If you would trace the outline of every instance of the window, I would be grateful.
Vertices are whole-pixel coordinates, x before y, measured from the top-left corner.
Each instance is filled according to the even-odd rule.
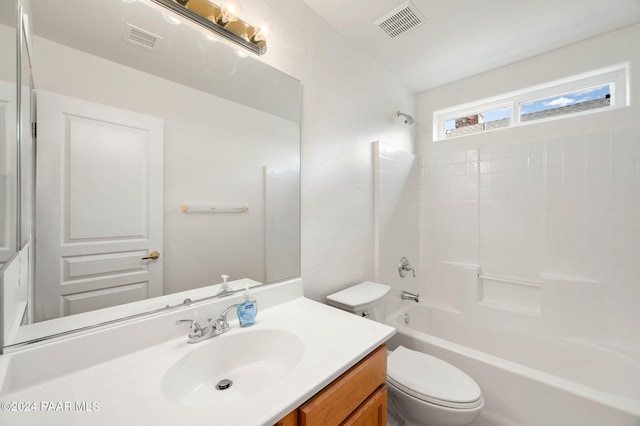
[[[611,106],[611,90],[614,83],[609,83],[604,85],[588,88],[581,90],[525,103],[519,103],[520,121],[529,121],[586,111]]]
[[[503,107],[501,108],[456,118],[445,121],[445,133],[446,137],[451,137],[480,132],[510,126],[511,107]]]
[[[505,128],[552,120],[621,107],[628,106],[627,86],[628,64],[622,64],[598,70],[492,98],[434,112],[434,140],[441,140]]]

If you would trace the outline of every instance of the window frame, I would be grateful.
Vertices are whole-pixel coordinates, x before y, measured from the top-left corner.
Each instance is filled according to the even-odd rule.
[[[534,124],[610,110],[629,106],[629,62],[626,62],[557,80],[504,94],[435,111],[433,115],[433,141],[441,141]],[[611,85],[610,105],[608,106],[525,121],[521,120],[521,113],[522,105],[528,103],[549,98],[556,97],[607,84]],[[503,108],[510,108],[510,121],[508,126],[476,132],[447,137],[446,132],[446,122],[458,118],[495,110]]]

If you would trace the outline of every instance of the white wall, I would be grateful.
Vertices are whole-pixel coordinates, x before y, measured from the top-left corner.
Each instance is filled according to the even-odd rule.
[[[232,279],[247,278],[263,281],[265,270],[264,247],[264,166],[289,170],[298,168],[296,154],[299,129],[298,124],[87,54],[41,38],[35,38],[37,68],[44,71],[36,75],[36,86],[41,89],[159,117],[164,120],[164,273],[164,289],[166,294],[221,282],[220,274],[228,274]],[[180,212],[180,206],[187,203],[247,204],[249,213],[227,214],[186,214]],[[132,87],[136,87],[136,96],[129,96]],[[218,183],[236,181],[233,186]]]
[[[640,51],[630,48],[640,37],[640,24],[630,27],[417,95],[420,147],[426,162],[422,191],[423,204],[422,265],[422,293],[433,301],[464,307],[460,300],[480,301],[483,282],[470,281],[458,294],[449,291],[460,284],[453,281],[451,263],[478,265],[486,273],[542,283],[532,303],[501,293],[492,295],[512,307],[538,315],[542,326],[552,333],[602,339],[625,344],[640,344],[640,312],[637,308],[640,292],[640,113],[637,101],[640,97]],[[432,141],[432,112],[436,110],[501,94],[630,60],[631,107],[436,142]]]
[[[408,151],[413,151],[413,127],[407,126],[395,117],[397,109],[413,115],[415,96],[384,68],[347,40],[303,2],[299,0],[243,0],[244,14],[248,22],[267,22],[271,30],[268,40],[268,52],[261,59],[300,80],[303,86],[302,152],[302,274],[305,284],[305,296],[320,300],[330,293],[354,283],[373,279],[373,175],[371,142],[378,141]]]

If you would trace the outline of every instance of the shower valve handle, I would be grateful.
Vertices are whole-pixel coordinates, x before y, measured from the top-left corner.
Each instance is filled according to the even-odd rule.
[[[402,257],[400,262],[398,266],[398,270],[399,274],[402,278],[404,278],[407,272],[411,271],[414,278],[416,277],[415,271],[411,265],[406,257]]]

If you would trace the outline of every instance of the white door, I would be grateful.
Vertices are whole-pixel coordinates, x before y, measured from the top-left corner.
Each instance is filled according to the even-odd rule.
[[[40,321],[108,307],[163,295],[162,259],[143,259],[155,251],[162,255],[163,165],[163,121],[158,118],[38,90],[37,102],[38,118],[36,192],[36,277],[35,281],[36,321]]]

